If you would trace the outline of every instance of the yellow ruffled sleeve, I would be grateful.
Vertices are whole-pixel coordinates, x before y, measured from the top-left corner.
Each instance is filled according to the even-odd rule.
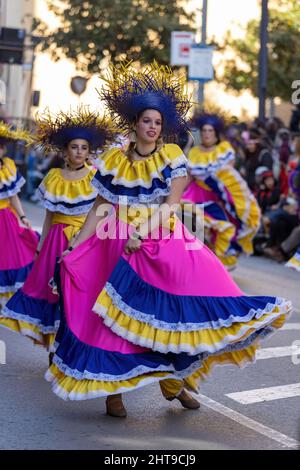
[[[205,152],[198,146],[193,147],[190,151],[188,155],[188,166],[191,174],[196,178],[198,177],[201,178],[208,176],[226,165],[234,160],[235,156],[235,152],[231,145],[228,141],[222,141],[211,151]]]
[[[19,172],[13,160],[7,157],[5,157],[1,166],[0,171],[0,199],[6,199],[15,195],[21,191],[21,187],[25,184],[25,180]]]
[[[87,213],[91,208],[97,195],[97,192],[91,183],[96,170],[92,170],[85,176],[81,178],[73,180],[69,180],[63,177],[61,169],[55,168],[50,170],[37,189],[37,194],[42,201],[45,208],[52,212],[56,212],[68,215],[82,215]]]

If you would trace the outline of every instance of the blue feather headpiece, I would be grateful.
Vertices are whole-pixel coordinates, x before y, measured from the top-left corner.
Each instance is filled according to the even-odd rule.
[[[171,137],[183,131],[188,129],[186,117],[191,106],[191,102],[188,96],[185,92],[185,82],[184,77],[177,77],[168,66],[160,66],[155,62],[140,70],[135,69],[130,63],[117,67],[111,66],[110,73],[108,78],[100,77],[106,82],[106,86],[99,91],[100,98],[104,100],[119,128],[128,132],[136,121],[138,115],[147,109],[155,109],[161,113],[163,120],[163,130],[162,132],[164,137]]]
[[[61,150],[65,148],[70,141],[76,139],[85,139],[93,150],[107,146],[116,137],[116,132],[111,121],[105,117],[101,117],[95,112],[90,111],[87,107],[81,106],[74,112],[70,111],[69,113],[61,112],[54,116],[50,114],[49,110],[45,111],[36,117],[36,122],[37,128],[34,143],[43,148],[45,152]]]
[[[217,133],[222,133],[224,130],[224,120],[216,114],[212,114],[203,112],[195,114],[191,121],[191,127],[194,128],[198,129],[202,129],[202,127],[206,125],[210,125],[214,128]]]

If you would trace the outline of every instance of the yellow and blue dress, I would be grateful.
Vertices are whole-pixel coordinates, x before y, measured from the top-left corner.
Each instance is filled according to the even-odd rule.
[[[249,254],[253,253],[252,240],[260,226],[260,210],[255,198],[242,177],[233,167],[234,157],[234,151],[229,142],[221,141],[212,151],[204,151],[198,145],[192,148],[188,156],[188,169],[194,179],[183,194],[183,202],[199,204],[204,209],[204,224],[208,234],[209,245],[227,268],[232,269],[236,264],[238,255],[242,252]]]
[[[52,290],[49,282],[53,276],[56,262],[68,245],[69,241],[80,229],[95,200],[97,193],[91,183],[96,170],[91,170],[83,177],[72,180],[66,179],[58,167],[50,170],[38,188],[37,193],[42,201],[43,205],[51,214],[51,227],[44,241],[40,252],[35,262],[31,272],[22,288],[17,291],[4,308],[0,320],[0,324],[31,338],[36,343],[44,346],[50,351],[54,349],[53,341],[59,325],[60,317],[58,297]]]

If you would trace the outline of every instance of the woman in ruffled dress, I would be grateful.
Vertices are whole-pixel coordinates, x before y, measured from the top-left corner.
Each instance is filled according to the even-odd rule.
[[[78,233],[84,222],[87,214],[93,205],[97,193],[91,182],[96,170],[90,166],[88,160],[93,150],[101,148],[111,140],[113,135],[111,123],[85,107],[80,107],[77,111],[52,115],[48,111],[37,117],[37,129],[35,139],[35,144],[40,146],[46,151],[63,151],[65,155],[65,169],[54,168],[49,171],[37,190],[46,212],[42,233],[37,249],[37,257],[31,272],[22,288],[18,290],[6,305],[0,317],[0,325],[7,327],[28,337],[36,343],[44,346],[52,353],[54,349],[53,341],[59,325],[60,317],[58,295],[53,292],[49,282],[54,274],[56,259],[60,257],[71,239]]]
[[[154,382],[159,381],[164,398],[168,400],[177,399],[185,408],[199,409],[200,403],[188,393],[187,389],[198,390],[198,380],[205,378],[214,364],[232,363],[241,366],[255,361],[255,353],[261,339],[282,326],[291,308],[290,302],[275,297],[246,296],[233,281],[217,257],[182,225],[175,215],[186,183],[186,157],[177,145],[163,142],[186,129],[186,114],[190,106],[183,81],[175,76],[170,69],[153,64],[138,72],[130,65],[113,69],[100,94],[117,121],[119,128],[133,132],[134,138],[126,153],[119,148],[112,148],[103,154],[99,168],[92,182],[99,193],[79,235],[63,254],[56,276],[63,316],[56,338],[57,349],[46,376],[56,394],[63,399],[80,400],[106,396],[106,412],[113,417],[125,417],[127,413],[122,400],[122,394]]]
[[[235,152],[229,142],[221,139],[224,128],[224,120],[216,114],[207,113],[203,111],[195,114],[191,124],[192,128],[200,129],[201,143],[193,147],[188,154],[188,166],[190,176],[187,189],[184,193],[182,202],[199,204],[204,212],[204,224],[207,243],[229,271],[236,266],[238,255],[243,252],[249,255],[253,253],[252,241],[260,225],[260,210],[255,198],[248,187],[246,182],[234,167]]]
[[[25,180],[18,171],[14,161],[5,155],[6,151],[6,145],[11,142],[19,140],[23,140],[28,141],[29,136],[26,132],[19,130],[13,130],[9,125],[2,121],[0,124],[0,313],[5,304],[12,296],[24,283],[32,267],[39,239],[37,234],[31,228],[30,222],[27,218],[18,194],[25,183]]]

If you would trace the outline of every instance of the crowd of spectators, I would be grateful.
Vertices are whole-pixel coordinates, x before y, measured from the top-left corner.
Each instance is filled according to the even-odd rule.
[[[256,197],[262,213],[262,221],[260,229],[254,240],[254,251],[256,255],[265,255],[279,262],[283,262],[289,259],[300,246],[300,106],[293,112],[289,128],[285,127],[282,121],[276,117],[263,122],[257,119],[249,124],[243,123],[231,125],[227,131],[227,138],[235,149],[236,155],[236,167],[247,182],[250,188]]]

